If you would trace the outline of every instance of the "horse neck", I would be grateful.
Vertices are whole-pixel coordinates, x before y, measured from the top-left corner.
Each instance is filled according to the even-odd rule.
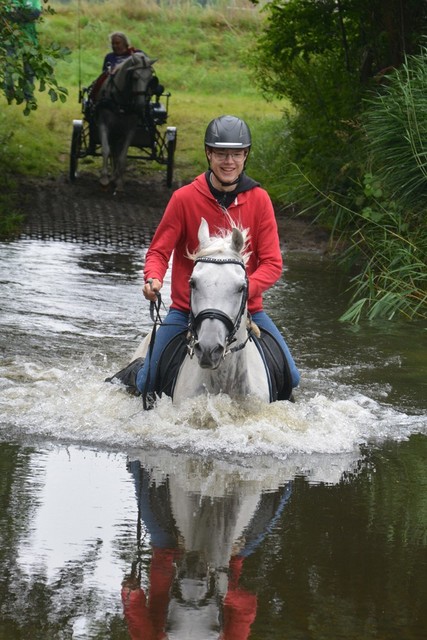
[[[111,92],[114,96],[114,98],[118,103],[123,104],[130,104],[132,96],[131,94],[132,88],[132,83],[128,79],[126,75],[127,73],[126,69],[121,69],[120,74],[111,76]]]

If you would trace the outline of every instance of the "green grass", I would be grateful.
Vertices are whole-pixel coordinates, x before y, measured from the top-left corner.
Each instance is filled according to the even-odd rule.
[[[224,113],[237,115],[247,120],[254,134],[254,150],[250,173],[256,178],[256,132],[261,131],[267,121],[281,119],[281,104],[266,101],[256,89],[247,62],[248,52],[260,28],[263,14],[245,0],[241,0],[232,7],[225,1],[205,7],[188,2],[135,3],[131,0],[101,2],[66,3],[50,2],[57,14],[47,17],[39,29],[40,39],[46,42],[54,41],[73,50],[68,63],[62,62],[57,67],[57,80],[69,90],[69,97],[65,104],[53,103],[43,94],[38,94],[39,108],[27,117],[22,115],[22,106],[7,106],[5,99],[0,99],[0,133],[13,131],[8,150],[15,172],[37,176],[55,176],[68,170],[69,152],[73,119],[81,117],[78,95],[79,86],[87,86],[99,75],[104,56],[109,50],[109,34],[115,30],[125,31],[133,44],[157,59],[155,68],[160,81],[171,94],[168,123],[178,128],[178,142],[175,160],[175,178],[179,181],[188,180],[206,167],[203,145],[203,136],[207,123],[213,118]],[[87,166],[97,166],[93,161]]]

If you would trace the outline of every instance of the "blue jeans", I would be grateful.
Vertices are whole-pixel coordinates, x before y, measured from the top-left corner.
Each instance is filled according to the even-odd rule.
[[[136,495],[138,503],[140,516],[150,534],[151,543],[156,547],[163,548],[177,548],[177,540],[173,529],[170,504],[165,499],[167,487],[164,483],[157,484],[152,482],[152,479],[146,469],[142,467],[139,459],[129,463],[129,470],[134,477]]]
[[[142,393],[145,391],[153,391],[157,367],[159,360],[164,349],[171,339],[188,328],[188,313],[174,309],[170,309],[166,317],[161,325],[157,329],[154,346],[150,358],[148,353],[143,366],[138,372],[136,382],[138,390]],[[299,383],[300,379],[300,375],[287,345],[283,337],[269,316],[263,310],[252,314],[252,319],[261,329],[265,329],[275,337],[282,349],[290,368],[292,383],[294,389]],[[148,379],[148,384],[146,389],[147,377]]]

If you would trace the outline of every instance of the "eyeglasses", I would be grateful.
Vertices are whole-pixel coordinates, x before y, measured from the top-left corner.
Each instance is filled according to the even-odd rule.
[[[246,156],[246,155],[245,151],[240,150],[231,152],[225,151],[219,151],[212,149],[212,153],[220,160],[226,160],[228,156],[229,157],[233,160],[243,160]]]

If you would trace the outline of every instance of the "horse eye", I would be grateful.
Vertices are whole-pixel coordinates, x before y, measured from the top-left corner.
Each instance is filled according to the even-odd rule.
[[[238,291],[240,293],[244,291],[245,291],[246,287],[246,284],[244,283],[239,286]]]
[[[190,278],[189,283],[190,289],[195,289],[196,285],[196,284],[193,278]]]

